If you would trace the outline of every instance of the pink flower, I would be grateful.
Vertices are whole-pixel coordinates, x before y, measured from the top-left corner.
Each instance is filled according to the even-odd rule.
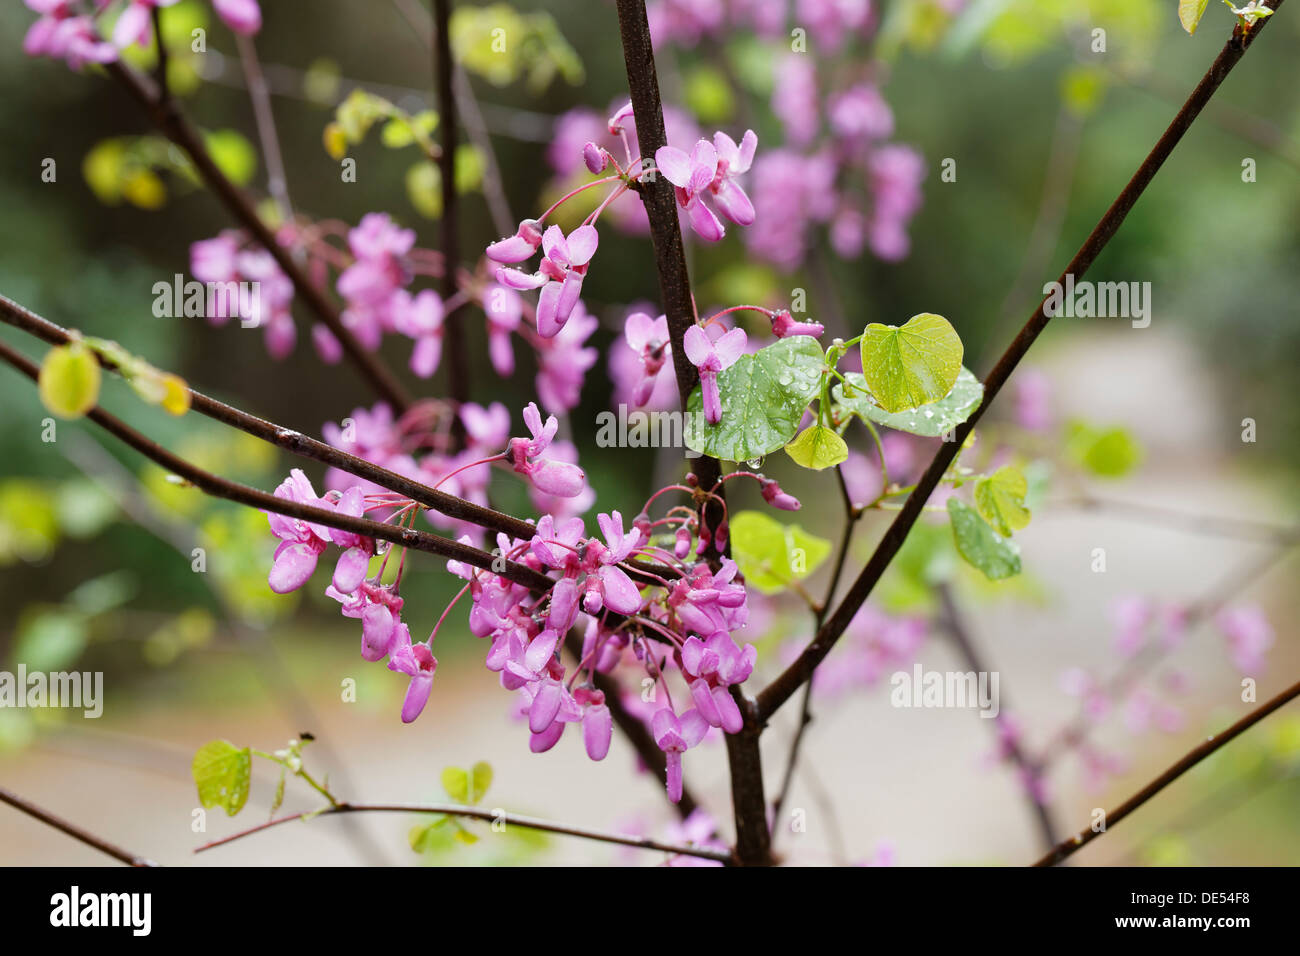
[[[671,346],[666,316],[662,315],[655,319],[642,312],[634,312],[627,317],[624,333],[626,344],[636,353],[642,374],[632,391],[632,404],[638,407],[644,406],[653,394],[657,378],[671,354]]]
[[[580,494],[585,486],[585,475],[582,469],[573,464],[540,457],[542,452],[550,445],[558,428],[558,421],[552,414],[543,426],[536,404],[530,402],[523,412],[524,420],[532,435],[532,439],[512,438],[509,443],[507,453],[515,471],[525,476],[541,491],[561,497],[575,497]]]
[[[689,155],[676,147],[666,146],[656,151],[655,157],[658,168],[675,187],[679,205],[687,212],[688,220],[695,232],[708,241],[719,241],[725,234],[725,229],[716,215],[703,201],[704,196],[711,195],[723,214],[738,225],[746,226],[754,223],[755,211],[749,198],[733,177],[748,171],[752,163],[757,141],[755,132],[748,130],[739,147],[726,133],[716,132],[713,144],[703,139],[699,140]]]
[[[349,231],[348,242],[356,261],[340,274],[337,283],[338,292],[354,307],[373,308],[384,305],[395,290],[410,281],[410,273],[404,258],[415,243],[415,231],[397,227],[386,213],[369,213],[363,217],[358,226]]]
[[[771,315],[772,329],[775,336],[779,338],[802,335],[820,337],[824,331],[824,325],[814,322],[799,322],[794,320],[789,311],[785,310],[779,310]]]
[[[472,449],[483,454],[489,454],[505,446],[509,438],[510,418],[507,408],[501,402],[495,402],[486,408],[474,403],[467,403],[461,406],[459,413],[466,430],[467,438]]]
[[[711,342],[703,329],[698,326],[693,326],[684,333],[683,346],[687,356],[699,371],[705,417],[711,425],[720,421],[722,411],[717,379],[718,373],[734,364],[745,351],[747,337],[743,329],[732,329],[719,338],[716,343]]]
[[[415,343],[410,360],[410,369],[421,378],[429,378],[435,373],[440,363],[445,313],[442,299],[432,289],[424,289],[413,297],[403,289],[394,292],[393,309],[396,330],[413,339]]]
[[[605,701],[605,696],[602,691],[584,686],[577,689],[574,693],[575,700],[583,709],[582,723],[585,748],[590,759],[594,761],[603,760],[608,753],[612,738],[612,715]]]
[[[544,338],[554,337],[564,325],[577,304],[590,261],[597,250],[599,239],[595,226],[583,225],[576,229],[566,238],[559,226],[550,226],[542,236],[543,258],[538,272],[530,275],[515,269],[498,268],[497,278],[502,284],[517,289],[541,289],[536,318],[538,333]]]
[[[701,741],[708,732],[709,724],[695,709],[689,710],[679,718],[671,709],[666,708],[656,711],[651,720],[651,728],[657,745],[665,752],[667,768],[667,790],[669,798],[675,803],[680,801],[682,794],[682,769],[681,754]]]
[[[514,373],[515,362],[510,335],[519,327],[522,314],[522,303],[518,294],[513,290],[498,284],[486,291],[482,300],[487,322],[489,357],[495,371],[502,377],[508,377]]]
[[[624,534],[622,516],[617,510],[609,514],[598,514],[597,521],[607,545],[602,547],[598,542],[588,542],[587,575],[584,587],[583,609],[590,614],[597,614],[604,606],[622,614],[634,614],[641,608],[641,597],[638,588],[621,568],[617,567],[618,563],[626,559],[640,543],[640,532],[635,529]]]
[[[262,21],[258,0],[213,0],[214,9],[226,26],[235,32],[245,35],[255,35],[260,29]]]
[[[374,539],[358,534],[333,528],[329,532],[333,542],[345,549],[338,561],[332,579],[333,586],[341,595],[356,591],[365,579],[370,559],[375,551]],[[335,507],[337,513],[354,517],[362,517],[365,512],[364,489],[359,485],[354,485],[342,494]]]
[[[528,219],[521,222],[514,236],[505,238],[491,244],[485,250],[487,257],[498,263],[511,264],[525,261],[531,257],[542,244],[542,233],[540,223],[536,220]]]
[[[282,540],[275,552],[273,565],[268,580],[271,590],[279,594],[288,593],[302,586],[314,573],[320,553],[324,551],[331,539],[331,529],[314,523],[272,512],[267,512],[272,533]],[[294,468],[289,477],[276,489],[275,496],[301,504],[332,509],[330,501],[318,498],[309,480],[301,470]]]
[[[773,479],[761,479],[761,494],[766,502],[781,510],[796,511],[802,507],[798,499],[782,490],[778,482]]]
[[[73,69],[79,70],[86,62],[107,63],[117,59],[117,48],[101,38],[92,19],[88,16],[75,16],[69,0],[26,0],[27,6],[42,16],[29,29],[24,39],[23,48],[26,55],[62,58]]]
[[[404,625],[398,629],[399,633],[390,654],[389,669],[409,675],[410,679],[401,714],[403,723],[410,723],[417,719],[428,701],[437,664],[428,643],[411,644],[409,632]]]
[[[113,36],[113,44],[120,49],[135,45],[146,47],[150,45],[152,32],[151,21],[151,11],[156,7],[165,7],[175,4],[178,0],[132,0],[121,13],[114,27]]]
[[[1215,622],[1223,632],[1229,645],[1234,665],[1247,674],[1256,674],[1264,670],[1264,654],[1274,642],[1273,629],[1260,607],[1249,605],[1225,608],[1216,615]]]
[[[580,300],[575,306],[567,323],[554,337],[541,343],[538,353],[537,393],[543,407],[549,412],[563,414],[578,406],[586,372],[600,359],[598,349],[584,346],[587,340],[599,326],[599,320],[587,312]]]

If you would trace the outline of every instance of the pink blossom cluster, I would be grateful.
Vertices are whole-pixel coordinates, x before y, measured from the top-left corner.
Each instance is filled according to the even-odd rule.
[[[102,37],[95,20],[112,5],[113,0],[93,0],[94,16],[81,12],[84,5],[73,0],[24,0],[25,5],[40,16],[24,37],[23,50],[28,55],[62,59],[73,69],[80,69],[85,63],[106,63],[116,60],[119,50],[136,45],[147,47],[152,41],[152,10],[174,5],[178,0],[128,0],[120,10],[113,27],[111,42]],[[231,30],[247,35],[255,34],[261,27],[261,13],[258,0],[213,0],[213,6],[218,15]]]
[[[791,22],[807,31],[811,48],[819,52],[833,54],[839,52],[850,38],[868,36],[874,25],[874,4],[871,0],[723,0],[653,0],[647,7],[653,43],[692,47],[705,39],[723,40],[729,30],[751,31],[768,40],[788,37],[787,24]]]

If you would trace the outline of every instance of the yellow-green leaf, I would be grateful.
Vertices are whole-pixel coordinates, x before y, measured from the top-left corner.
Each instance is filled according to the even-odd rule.
[[[1020,470],[1012,466],[1002,466],[992,476],[978,480],[976,484],[974,496],[978,511],[1000,535],[1008,537],[1015,531],[1023,528],[1029,523],[1031,515],[1025,504],[1025,498],[1028,492],[1027,480]]]
[[[829,554],[831,546],[829,541],[807,533],[797,525],[785,525],[761,511],[743,511],[734,515],[730,523],[730,538],[732,553],[747,584],[768,595],[782,592],[793,582],[810,575]]]
[[[1179,0],[1178,11],[1179,20],[1183,27],[1190,36],[1194,34],[1208,5],[1208,0]]]
[[[54,415],[67,419],[79,418],[96,405],[101,379],[100,369],[95,354],[81,342],[73,342],[51,349],[42,363],[38,379],[39,395],[44,406]]]
[[[877,403],[888,412],[897,413],[939,401],[951,391],[962,369],[963,345],[956,331],[946,319],[936,314],[924,313],[914,316],[901,327],[872,323],[866,328],[860,344],[864,378]]]
[[[251,752],[249,748],[237,748],[228,741],[218,739],[208,742],[196,752],[192,765],[192,775],[197,787],[200,802],[203,807],[222,807],[228,815],[234,816],[242,809],[248,799],[251,775]]]
[[[787,454],[800,466],[814,470],[820,470],[837,465],[846,460],[848,456],[848,446],[835,431],[824,426],[814,425],[801,433],[785,447]]]

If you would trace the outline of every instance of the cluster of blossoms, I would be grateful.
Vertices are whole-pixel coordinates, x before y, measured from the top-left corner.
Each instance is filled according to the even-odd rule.
[[[757,145],[756,134],[748,130],[740,146],[719,130],[712,143],[701,138],[689,154],[669,145],[656,151],[656,168],[646,168],[642,159],[634,154],[628,128],[635,120],[630,102],[615,112],[606,125],[609,135],[621,137],[626,164],[620,164],[608,148],[588,139],[581,148],[585,169],[598,176],[612,166],[615,172],[572,188],[537,218],[522,220],[515,233],[487,246],[486,256],[497,265],[496,281],[510,289],[539,291],[535,315],[536,332],[545,340],[559,336],[578,306],[583,284],[600,242],[595,223],[625,193],[636,190],[651,175],[660,171],[675,187],[679,206],[694,230],[706,240],[719,241],[726,231],[709,203],[738,225],[751,225],[755,218],[753,206],[735,178],[749,169]],[[559,225],[543,226],[546,219],[560,207],[588,189],[605,185],[611,187],[596,208],[567,235]],[[543,256],[537,269],[531,272],[512,267],[529,260],[540,250]]]
[[[844,79],[846,64],[834,59],[857,41],[869,40],[879,24],[875,6],[870,0],[661,0],[648,6],[654,43],[693,47],[705,39],[724,43],[732,30],[747,30],[772,43],[789,44],[791,24],[799,29],[805,45],[773,58],[774,83],[770,107],[784,128],[785,144],[769,151],[752,166],[751,205],[766,227],[746,234],[747,243],[754,255],[783,269],[795,270],[813,248],[813,226],[826,227],[832,249],[842,258],[855,260],[866,247],[879,258],[894,262],[907,256],[910,244],[906,228],[921,204],[920,184],[925,172],[922,157],[910,147],[887,142],[894,133],[894,117],[876,82],[877,64],[850,68],[857,74]],[[835,88],[822,92],[818,71],[834,64]],[[713,227],[702,210],[699,228]],[[950,11],[962,6],[963,0],[945,2]]]
[[[268,511],[270,528],[279,541],[268,580],[271,591],[284,594],[301,588],[314,574],[321,554],[332,546],[342,549],[325,593],[339,602],[344,616],[362,620],[362,656],[371,662],[389,658],[389,668],[411,677],[402,715],[404,722],[414,721],[426,704],[437,664],[431,650],[437,627],[426,642],[412,645],[408,626],[401,621],[401,565],[392,584],[382,583],[390,549],[370,537]],[[559,424],[552,415],[544,425],[534,404],[523,412],[531,437],[504,439],[510,420],[503,406],[466,406],[462,415],[471,442],[464,455],[480,457],[452,466],[436,485],[460,478],[464,492],[467,476],[493,462],[503,462],[525,477],[545,501],[580,498],[586,490],[585,475],[576,465],[553,457],[553,438]],[[409,499],[331,471],[329,483],[347,486],[345,491],[329,490],[321,497],[303,472],[295,468],[274,494],[279,498],[359,519],[376,511],[387,521],[404,528],[421,508]],[[385,407],[363,419],[359,435],[326,434],[338,443],[400,467],[402,462],[376,452],[393,437],[394,423]],[[611,604],[626,605],[626,586],[620,593],[619,569],[610,567],[602,574],[616,593]],[[372,558],[383,553],[383,562],[374,576],[369,574]],[[497,454],[483,455],[484,440],[495,443]],[[583,606],[593,603],[588,595]]]
[[[134,45],[149,46],[152,36],[152,9],[174,5],[178,0],[129,0],[121,9],[113,28],[111,43],[102,36],[95,20],[113,4],[113,0],[94,0],[94,15],[79,12],[83,5],[75,0],[23,0],[27,7],[40,17],[29,29],[22,45],[27,55],[63,59],[72,69],[80,69],[85,63],[108,63],[117,59],[118,51]],[[256,34],[261,26],[261,11],[257,0],[212,0],[216,13],[231,30],[246,35]]]

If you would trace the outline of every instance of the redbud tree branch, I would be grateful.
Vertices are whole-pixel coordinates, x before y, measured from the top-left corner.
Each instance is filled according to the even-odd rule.
[[[433,0],[434,22],[434,64],[441,145],[439,161],[442,204],[441,227],[441,248],[444,263],[441,290],[444,301],[450,301],[458,291],[458,273],[460,259],[458,198],[455,175],[458,129],[457,104],[453,86],[454,67],[450,38],[450,0]],[[458,407],[469,400],[469,358],[466,346],[462,310],[449,308],[444,320],[444,342],[448,357],[448,383],[451,397]],[[458,415],[453,421],[453,434],[458,444],[464,440],[464,427]]]
[[[1105,830],[1084,829],[1058,845],[1033,865],[1037,867],[1053,866],[1065,859],[1125,818],[1190,769],[1269,715],[1300,695],[1300,681],[1243,717],[1220,734],[1209,737],[1115,809],[1105,815]]]
[[[200,177],[258,243],[264,247],[292,283],[297,294],[330,330],[361,375],[381,397],[390,403],[399,415],[412,403],[404,388],[385,364],[374,354],[366,350],[343,323],[340,310],[310,278],[289,250],[278,242],[271,228],[264,222],[251,201],[218,167],[199,134],[172,97],[168,96],[150,79],[117,60],[104,67],[141,105],[161,132],[188,155]]]
[[[282,824],[302,819],[363,812],[386,812],[420,814],[439,814],[479,820],[586,839],[595,841],[699,858],[729,864],[734,861],[728,852],[700,847],[676,845],[651,839],[603,831],[487,809],[450,804],[368,804],[340,803],[315,813],[305,812],[284,816],[197,847],[195,853],[203,852]]]
[[[954,440],[943,444],[881,540],[842,602],[802,652],[757,698],[759,717],[766,720],[808,680],[839,639],[901,547],[913,525],[972,430],[1049,321],[1045,298],[984,380],[984,400],[968,420],[956,429]],[[1257,22],[1247,34],[1239,25],[1142,164],[1071,260],[1058,281],[1063,284],[1067,276],[1082,277],[1119,228],[1132,208],[1220,85],[1274,16]]]
[[[546,576],[528,567],[459,542],[421,531],[343,514],[332,510],[298,503],[215,475],[168,451],[97,405],[86,414],[87,418],[163,468],[177,475],[206,494],[255,508],[382,540],[463,562],[495,573],[534,591],[547,592],[554,582]],[[0,342],[0,358],[33,380],[38,381],[39,369],[37,365],[5,343]]]
[[[135,867],[154,867],[158,865],[153,861],[121,848],[70,822],[4,788],[0,788],[0,801],[60,831],[78,841],[96,849],[128,865]]]
[[[698,371],[686,355],[683,341],[686,331],[695,325],[695,309],[672,184],[659,173],[639,183],[637,191],[645,207],[649,222],[662,300],[669,329],[675,373],[683,412],[698,381]],[[739,733],[726,735],[737,840],[736,852],[739,862],[746,865],[763,865],[772,862],[759,742],[761,727],[755,718],[753,702],[732,687],[745,724]],[[660,92],[644,0],[617,0],[619,27],[639,149],[643,157],[653,158],[657,150],[667,144]],[[721,474],[718,461],[703,455],[693,464],[701,489],[712,489]],[[715,497],[703,506],[700,517],[709,528],[716,529],[722,520],[725,506]],[[711,544],[709,553],[714,562],[724,553]]]

